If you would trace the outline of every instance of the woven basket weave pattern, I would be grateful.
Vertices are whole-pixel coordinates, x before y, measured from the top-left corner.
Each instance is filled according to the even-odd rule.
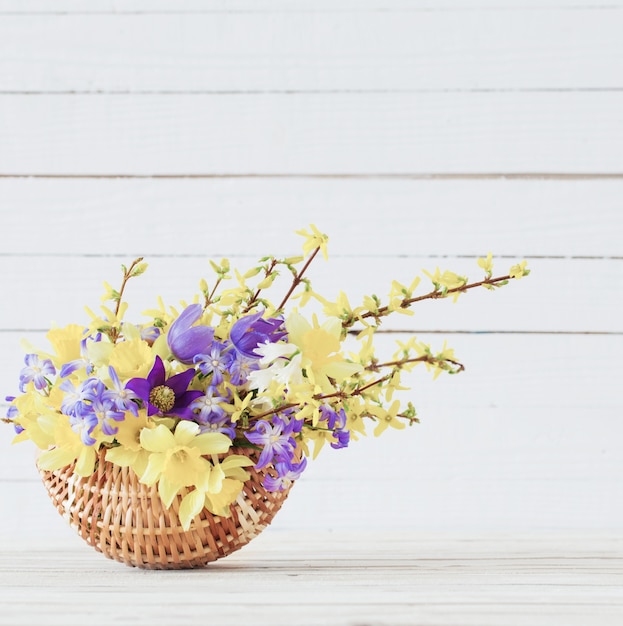
[[[137,567],[151,569],[176,569],[202,567],[241,548],[268,526],[288,495],[290,488],[277,492],[267,492],[262,485],[266,470],[247,469],[251,476],[245,483],[243,491],[231,506],[232,515],[228,518],[216,516],[205,509],[193,520],[188,531],[182,529],[177,513],[181,500],[187,491],[179,492],[168,511],[162,504],[155,485],[150,487],[140,483],[136,474],[129,468],[122,468],[104,460],[105,451],[101,451],[95,472],[86,479],[75,474],[73,465],[54,471],[41,471],[44,484],[56,508],[85,541],[109,558]],[[230,453],[252,456],[249,450],[232,449]]]

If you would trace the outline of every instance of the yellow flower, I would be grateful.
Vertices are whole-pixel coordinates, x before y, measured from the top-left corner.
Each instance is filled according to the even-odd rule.
[[[374,435],[378,436],[390,426],[396,429],[404,429],[406,424],[396,416],[400,408],[400,404],[399,400],[395,400],[388,409],[373,405],[367,406],[367,411],[371,414],[378,418],[378,422],[374,430]]]
[[[153,365],[155,357],[150,346],[144,341],[140,339],[135,339],[115,344],[110,354],[109,363],[115,370],[120,379],[125,380],[135,377],[142,378],[146,377]]]
[[[77,433],[73,431],[67,417],[58,415],[56,419],[48,421],[48,425],[53,427],[53,438],[56,446],[41,453],[37,462],[40,469],[49,471],[61,468],[76,462],[75,473],[84,477],[90,476],[94,470],[96,457],[95,446],[85,446]],[[38,420],[45,430],[45,417]]]
[[[355,363],[347,362],[340,351],[341,345],[342,322],[337,318],[333,317],[329,318],[320,326],[315,315],[313,317],[313,326],[301,315],[294,311],[286,321],[289,342],[299,347],[302,355],[301,366],[306,372],[308,377],[319,386],[323,393],[332,393],[335,389],[328,378],[333,378],[338,384],[354,374],[363,370],[362,366]]]
[[[173,432],[162,424],[153,429],[145,428],[140,433],[140,444],[150,453],[147,466],[139,480],[145,484],[152,485],[158,482],[158,490],[165,507],[169,507],[175,496],[183,487],[203,484],[211,470],[211,465],[202,455],[225,453],[233,442],[223,433],[210,433],[200,434],[199,424],[181,420]]]
[[[310,228],[312,232],[310,233],[303,229],[299,231],[294,231],[298,234],[306,238],[306,240],[303,245],[303,250],[306,255],[319,247],[325,260],[328,260],[327,246],[328,240],[328,236],[320,232],[315,225],[311,224]]]
[[[126,412],[125,419],[117,424],[118,431],[115,435],[115,439],[120,446],[109,449],[106,454],[106,460],[122,467],[131,467],[138,476],[142,475],[146,469],[149,458],[150,452],[141,446],[140,437],[141,431],[146,428],[155,428],[156,424],[147,415],[146,410],[141,409],[136,417],[129,412]]]
[[[526,269],[527,261],[523,260],[521,263],[514,265],[510,268],[509,274],[511,278],[519,279],[529,274],[530,270]]]
[[[179,513],[180,521],[184,530],[189,530],[192,519],[205,507],[215,515],[229,517],[231,513],[229,507],[234,501],[242,490],[244,482],[249,479],[249,474],[242,467],[254,464],[248,457],[241,455],[229,455],[221,462],[213,455],[211,471],[203,475],[203,481],[192,491],[185,495],[180,504]]]
[[[487,277],[491,277],[493,267],[492,254],[493,253],[489,252],[486,258],[478,258],[477,262],[480,267],[486,272]]]
[[[84,327],[75,324],[71,324],[64,327],[51,329],[46,335],[52,346],[56,354],[52,358],[55,366],[59,368],[64,364],[68,363],[81,357],[81,348],[80,344],[84,334]]]

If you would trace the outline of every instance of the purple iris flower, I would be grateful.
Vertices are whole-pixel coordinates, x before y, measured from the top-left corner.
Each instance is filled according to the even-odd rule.
[[[170,326],[167,336],[168,345],[172,353],[180,362],[188,364],[192,363],[196,355],[206,353],[212,343],[214,335],[214,331],[211,327],[205,326],[193,326],[201,317],[203,313],[203,307],[199,304],[192,304],[186,308]]]
[[[34,383],[35,388],[40,390],[47,389],[49,383],[45,376],[52,376],[57,373],[51,359],[41,359],[35,354],[26,354],[24,361],[26,365],[20,372],[19,386],[21,393],[25,392],[25,385],[30,382]]]
[[[156,356],[154,365],[146,379],[138,378],[133,378],[126,384],[126,388],[134,392],[143,402],[146,407],[149,416],[156,414],[177,416],[184,419],[193,419],[194,415],[189,405],[204,393],[198,390],[188,390],[188,386],[195,374],[195,369],[190,369],[175,375],[167,379],[163,362],[160,357]]]
[[[307,464],[307,459],[303,458],[300,463],[276,462],[275,467],[277,474],[277,478],[266,474],[263,484],[268,491],[282,491],[290,486],[294,480],[299,479]]]
[[[255,349],[259,345],[268,342],[275,343],[287,335],[287,332],[284,327],[284,320],[280,318],[274,318],[262,319],[263,311],[251,315],[245,316],[236,321],[233,325],[230,331],[230,339],[236,350],[245,357],[258,359],[261,356],[255,353]]]
[[[265,420],[259,420],[255,425],[254,429],[244,434],[251,443],[263,446],[263,448],[255,468],[260,469],[266,466],[274,460],[288,462],[292,460],[296,443],[292,435],[294,427],[294,421],[287,423],[279,417],[272,417],[272,424]]]
[[[219,342],[213,341],[208,353],[204,354],[199,354],[194,357],[193,361],[204,376],[212,374],[212,378],[210,382],[210,386],[216,386],[222,383],[224,378],[223,376],[224,372],[228,371],[234,357],[233,351],[228,351],[229,346]]]

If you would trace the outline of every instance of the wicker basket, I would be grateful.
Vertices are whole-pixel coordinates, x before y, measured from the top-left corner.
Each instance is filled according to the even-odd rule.
[[[246,482],[242,493],[231,507],[232,515],[228,518],[216,516],[204,509],[192,522],[188,532],[182,529],[177,513],[184,491],[178,494],[168,510],[164,508],[157,492],[157,486],[149,487],[140,483],[136,474],[130,468],[122,468],[104,460],[104,451],[101,451],[95,472],[86,479],[75,474],[73,465],[54,471],[41,471],[44,484],[52,501],[60,513],[87,543],[107,557],[135,567],[150,569],[178,569],[202,567],[241,548],[268,526],[288,495],[289,488],[278,492],[267,492],[261,484],[266,470],[257,471],[246,467],[251,476]],[[253,458],[251,450],[232,449],[230,454],[245,454]]]

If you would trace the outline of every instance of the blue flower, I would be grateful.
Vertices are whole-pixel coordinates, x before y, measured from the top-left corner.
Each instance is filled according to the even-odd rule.
[[[295,425],[294,420],[288,423],[278,417],[272,417],[272,424],[265,420],[260,420],[255,424],[254,429],[244,434],[251,443],[263,446],[263,448],[255,468],[260,469],[268,465],[274,460],[281,462],[283,461],[288,462],[292,460],[296,443],[292,435]]]
[[[74,415],[70,416],[70,423],[73,431],[80,435],[82,441],[85,445],[90,446],[96,443],[96,439],[90,435],[98,423],[98,418],[93,412],[82,415]]]
[[[236,386],[242,386],[247,382],[250,372],[259,369],[259,363],[257,359],[252,359],[244,356],[238,352],[236,352],[235,357],[229,366],[230,378],[231,383]]]
[[[199,414],[194,416],[201,425],[209,422],[213,418],[219,419],[225,416],[225,411],[219,403],[227,400],[219,395],[218,394],[214,387],[208,387],[205,394],[193,401],[188,407],[194,410],[199,409]]]
[[[90,404],[94,395],[92,389],[93,386],[104,385],[96,378],[89,378],[84,381],[76,388],[70,380],[63,381],[58,387],[65,392],[61,407],[61,411],[66,415],[73,416],[80,416],[89,412]]]
[[[93,413],[101,427],[102,431],[105,435],[113,435],[117,433],[118,429],[113,422],[123,421],[126,412],[118,410],[115,406],[114,400],[108,395],[108,391],[102,382],[98,381],[99,382],[91,387],[87,394],[90,404],[86,413],[89,415]]]
[[[212,378],[210,382],[210,386],[216,386],[222,383],[224,379],[223,374],[228,371],[231,364],[234,358],[234,353],[228,350],[229,346],[219,342],[213,342],[210,349],[209,353],[203,354],[199,354],[194,357],[193,362],[204,376],[212,374]]]
[[[276,478],[270,475],[265,476],[263,484],[266,489],[271,492],[278,491],[282,491],[287,488],[296,480],[300,477],[307,465],[307,461],[304,457],[300,463],[276,462],[275,467],[277,474]]]
[[[207,326],[193,326],[201,317],[204,312],[200,304],[192,304],[185,309],[171,325],[167,335],[167,342],[172,353],[180,362],[188,364],[192,363],[195,355],[206,353],[212,343],[214,335],[214,330]]]
[[[20,391],[24,394],[26,384],[30,382],[34,383],[35,388],[40,390],[47,389],[49,383],[45,376],[52,376],[57,373],[52,362],[49,358],[41,360],[37,354],[27,354],[24,359],[26,366],[20,371],[19,385]]]
[[[134,416],[138,416],[138,410],[137,403],[133,400],[141,400],[133,390],[123,386],[115,370],[112,366],[108,366],[113,388],[106,391],[106,397],[112,400],[115,408],[120,411],[130,411]]]

